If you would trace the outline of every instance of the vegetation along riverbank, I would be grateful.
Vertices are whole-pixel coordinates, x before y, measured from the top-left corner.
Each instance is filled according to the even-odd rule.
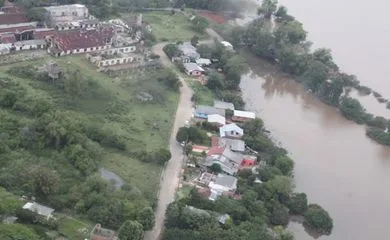
[[[262,120],[259,118],[237,125],[245,131],[242,139],[249,148],[256,152],[258,167],[253,169],[242,169],[235,175],[237,179],[237,189],[233,196],[221,196],[212,202],[189,183],[196,173],[200,163],[206,156],[192,151],[195,146],[201,145],[207,148],[213,144],[212,139],[219,134],[219,128],[207,122],[200,123],[196,118],[188,126],[181,128],[176,136],[179,143],[187,142],[184,150],[188,155],[187,165],[181,180],[184,186],[179,192],[178,198],[167,208],[165,229],[163,240],[186,239],[260,239],[293,239],[293,235],[284,228],[292,215],[300,215],[304,217],[306,226],[322,234],[330,234],[334,224],[328,213],[317,204],[309,204],[305,193],[294,193],[293,172],[294,163],[285,149],[279,147],[271,140]],[[193,89],[194,93],[192,100],[195,106],[202,105],[212,105],[214,99],[222,100],[233,103],[235,109],[245,110],[245,104],[242,99],[239,86],[241,79],[241,74],[245,72],[247,65],[245,61],[241,56],[217,41],[200,41],[195,35],[190,41],[192,46],[196,46],[196,51],[202,59],[213,59],[212,63],[204,70],[208,80],[204,83],[201,77],[190,77],[181,61],[183,42],[167,44],[164,48],[166,55],[171,59],[177,59],[176,64],[182,75]],[[211,174],[221,173],[221,168],[217,163],[204,170]],[[234,111],[227,110],[226,119],[230,121]],[[220,215],[229,216],[222,224],[219,220]],[[196,166],[195,170],[190,166]]]
[[[375,116],[367,112],[357,99],[350,97],[349,93],[353,88],[364,94],[373,94],[378,101],[384,103],[389,102],[378,93],[365,86],[362,86],[354,75],[350,75],[342,72],[333,60],[330,49],[321,48],[312,51],[311,44],[306,38],[307,34],[303,27],[303,25],[292,16],[288,14],[286,7],[282,6],[277,7],[277,1],[271,0],[264,0],[259,10],[259,16],[245,27],[224,25],[215,28],[229,41],[237,48],[248,48],[256,55],[278,64],[281,70],[293,76],[295,80],[302,84],[311,92],[324,102],[339,109],[340,113],[348,119],[360,124],[364,124],[367,126],[366,133],[370,138],[383,145],[390,145],[390,134],[388,130],[390,127],[390,120],[380,116]]]

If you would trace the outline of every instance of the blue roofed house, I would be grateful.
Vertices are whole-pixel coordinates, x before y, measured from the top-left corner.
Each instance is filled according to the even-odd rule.
[[[208,119],[209,114],[210,115],[217,114],[221,116],[225,116],[225,110],[223,109],[218,109],[214,107],[211,106],[199,105],[195,107],[195,117],[204,119]]]

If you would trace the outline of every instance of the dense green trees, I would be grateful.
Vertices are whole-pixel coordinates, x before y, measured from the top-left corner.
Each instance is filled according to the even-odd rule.
[[[310,227],[321,233],[328,234],[330,234],[333,227],[333,222],[329,215],[323,208],[316,204],[309,204],[307,210],[305,214],[305,224],[306,224]]]
[[[176,136],[176,140],[181,143],[182,142],[192,142],[198,144],[203,144],[207,143],[209,138],[204,130],[201,129],[196,127],[190,126],[192,127],[183,127],[179,128],[179,129]]]
[[[258,13],[259,15],[263,15],[266,19],[270,19],[273,14],[277,9],[277,0],[264,0],[261,5],[259,9],[258,8]]]
[[[121,227],[118,232],[118,235],[119,239],[124,240],[142,240],[144,235],[143,228],[143,226],[139,223],[136,221],[131,221],[127,220],[129,221],[125,221]]]
[[[191,20],[192,27],[195,31],[200,33],[204,33],[205,29],[207,28],[209,24],[206,18],[200,16],[196,16],[195,18]]]
[[[341,113],[348,119],[352,120],[360,124],[363,124],[364,122],[365,110],[359,102],[358,100],[352,98],[346,97],[341,100],[340,109]]]
[[[308,203],[307,197],[305,193],[293,193],[291,197],[289,202],[288,205],[289,208],[291,213],[294,214],[303,215],[307,209]]]
[[[0,239],[5,240],[41,240],[41,238],[31,229],[20,224],[0,224]]]
[[[179,50],[176,44],[168,44],[164,46],[163,50],[167,56],[171,59],[179,54]]]
[[[155,221],[154,213],[152,208],[151,207],[148,207],[141,209],[137,214],[136,220],[143,226],[143,230],[149,230],[153,228]]]

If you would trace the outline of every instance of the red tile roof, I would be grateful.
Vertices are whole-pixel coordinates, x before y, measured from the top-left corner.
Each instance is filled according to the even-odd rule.
[[[102,29],[82,30],[59,31],[54,34],[55,36],[54,38],[58,45],[60,49],[64,51],[78,49],[88,48],[102,46],[107,45],[106,41],[112,39],[114,35],[114,31],[112,27],[107,27]]]
[[[31,30],[35,29],[35,27],[30,25],[29,26],[25,26],[13,27],[8,28],[0,29],[0,33],[8,33],[6,32],[13,33],[17,33],[22,32],[27,30]]]
[[[14,13],[10,14],[0,14],[0,25],[7,24],[14,24],[28,22],[28,19],[25,13]]]
[[[46,36],[54,35],[57,32],[53,29],[49,29],[41,30],[36,29],[34,32],[34,39],[45,39]]]
[[[16,39],[14,34],[9,34],[5,35],[1,35],[0,38],[0,43],[12,43],[16,42]]]

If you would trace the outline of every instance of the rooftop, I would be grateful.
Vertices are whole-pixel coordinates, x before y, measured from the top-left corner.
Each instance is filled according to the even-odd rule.
[[[49,207],[44,206],[34,202],[27,202],[23,207],[23,209],[26,209],[44,216],[49,217],[54,211],[55,210]]]
[[[55,33],[55,39],[58,43],[60,49],[64,51],[76,49],[80,49],[93,47],[102,46],[109,44],[114,35],[113,28],[109,27],[98,29],[82,30],[78,30],[60,31]]]
[[[196,70],[199,71],[204,72],[204,69],[197,64],[195,63],[189,62],[191,63],[185,63],[183,64],[185,69],[186,69],[187,72],[191,72]]]
[[[223,109],[227,110],[226,109],[234,110],[235,108],[233,103],[220,101],[219,100],[215,100],[214,103],[214,107],[216,108]]]
[[[237,139],[223,138],[219,138],[219,143],[218,143],[220,147],[224,147],[228,148],[233,151],[240,152],[244,152],[245,150],[245,142],[241,140]]]
[[[244,130],[241,128],[236,124],[234,123],[230,123],[232,124],[223,125],[225,126],[220,127],[220,135],[221,137],[225,137],[226,134],[224,133],[229,132],[233,131],[236,132],[241,135],[245,134],[244,133]]]
[[[247,118],[254,119],[256,118],[256,114],[254,112],[244,111],[234,110],[234,116],[237,117]]]
[[[25,13],[7,13],[3,14],[0,14],[0,25],[12,24],[23,23],[28,22],[29,21]]]
[[[237,184],[237,178],[234,177],[229,175],[222,174],[218,174],[215,180],[215,184],[216,184],[227,187],[231,189],[235,189]]]
[[[199,105],[197,106],[196,107],[196,112],[199,113],[210,115],[213,114],[218,114],[222,116],[225,116],[225,110],[221,109],[218,109],[214,107],[210,106],[203,105]]]
[[[237,164],[241,164],[241,163],[244,158],[244,156],[242,154],[238,153],[236,153],[232,151],[229,148],[225,148],[224,152],[222,153],[223,157],[227,158],[227,159],[236,163]]]
[[[226,124],[226,120],[225,117],[218,114],[211,114],[207,116],[209,117],[208,118],[207,121],[211,123],[218,123],[222,125],[225,125]]]

